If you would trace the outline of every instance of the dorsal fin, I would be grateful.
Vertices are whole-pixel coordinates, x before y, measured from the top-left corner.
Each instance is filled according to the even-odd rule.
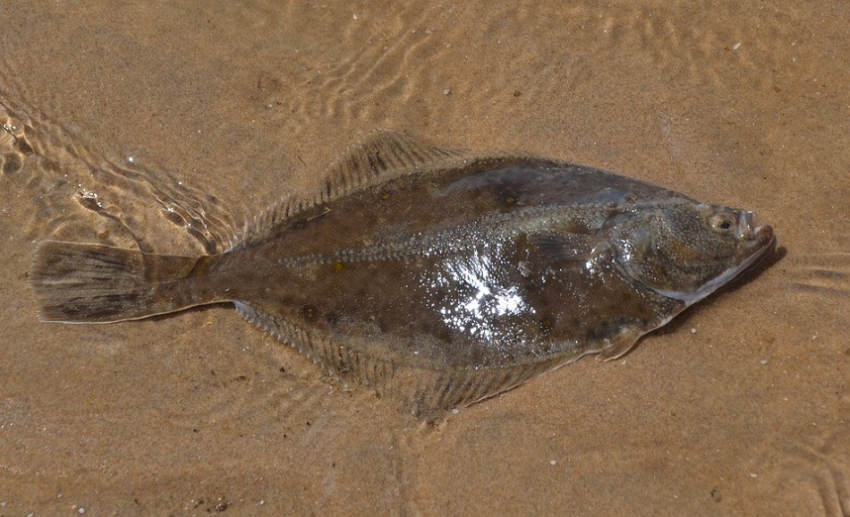
[[[346,153],[332,165],[327,175],[326,184],[314,201],[314,205],[331,200],[357,190],[381,183],[392,178],[415,172],[421,172],[454,163],[468,156],[464,150],[435,146],[412,137],[391,130],[379,129],[366,135],[364,139],[352,145]]]
[[[266,238],[278,223],[310,208],[362,189],[411,173],[422,173],[461,162],[469,156],[464,150],[432,145],[415,138],[390,130],[380,129],[369,133],[353,145],[330,168],[325,175],[325,182],[319,192],[301,196],[289,195],[247,224],[236,244],[231,249],[252,245]]]

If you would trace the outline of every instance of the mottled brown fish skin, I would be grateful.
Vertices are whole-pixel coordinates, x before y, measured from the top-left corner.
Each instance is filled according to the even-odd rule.
[[[596,169],[533,158],[483,158],[425,172],[379,176],[391,167],[381,165],[389,145],[380,139],[358,166],[343,171],[316,200],[246,235],[242,243],[222,255],[197,258],[189,268],[184,257],[109,258],[109,248],[89,252],[84,270],[120,270],[128,278],[144,276],[154,287],[147,307],[134,297],[112,314],[102,308],[88,322],[128,319],[206,303],[234,301],[243,315],[300,350],[334,374],[369,386],[407,411],[422,415],[470,403],[506,390],[591,352],[618,356],[628,351],[641,335],[663,325],[690,304],[702,299],[750,264],[774,241],[770,226],[755,227],[751,212],[704,204],[672,191]],[[43,319],[86,321],[84,313],[97,302],[73,304],[51,287],[51,269],[71,278],[80,261],[60,243],[45,243],[38,254],[33,285],[44,301]],[[378,180],[348,180],[374,172]],[[63,254],[71,259],[49,261],[49,257]],[[400,154],[409,148],[391,141]],[[71,290],[87,290],[80,281]]]
[[[631,320],[647,326],[679,304],[664,297],[640,291],[614,267],[611,248],[593,249],[603,241],[596,236],[618,205],[604,200],[578,209],[560,210],[535,199],[552,191],[541,175],[570,175],[561,166],[546,162],[517,161],[474,165],[483,171],[457,170],[423,177],[407,176],[307,211],[264,242],[229,254],[210,270],[210,280],[228,291],[221,293],[268,313],[335,336],[361,335],[370,342],[391,340],[379,356],[437,369],[456,367],[508,366],[554,352],[561,353],[565,344],[580,350],[605,337],[607,326]],[[576,256],[541,251],[533,239],[549,237],[553,224],[579,232],[575,245],[584,246]],[[481,183],[470,183],[470,175],[477,176]],[[587,191],[588,184],[573,187]]]

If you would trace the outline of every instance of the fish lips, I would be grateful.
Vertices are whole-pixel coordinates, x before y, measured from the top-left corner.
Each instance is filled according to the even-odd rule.
[[[765,225],[757,226],[757,218],[754,212],[748,211],[743,213],[738,222],[737,234],[738,238],[748,240],[756,240],[758,244],[766,245],[771,243],[775,238],[773,230],[770,225]]]

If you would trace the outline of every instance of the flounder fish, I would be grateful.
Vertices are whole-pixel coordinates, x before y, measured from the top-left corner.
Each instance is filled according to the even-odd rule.
[[[404,410],[420,416],[470,404],[516,387],[534,377],[592,353],[615,359],[629,351],[641,336],[668,323],[679,312],[712,293],[749,266],[775,242],[771,226],[757,226],[752,212],[699,202],[673,191],[601,170],[536,157],[506,156],[468,159],[454,150],[432,146],[394,132],[379,132],[356,147],[330,171],[320,193],[280,203],[248,226],[236,243],[222,253],[197,257],[159,255],[102,245],[49,241],[39,244],[29,278],[40,303],[43,322],[104,323],[143,318],[205,304],[231,302],[243,316],[297,349],[334,375],[369,387]]]

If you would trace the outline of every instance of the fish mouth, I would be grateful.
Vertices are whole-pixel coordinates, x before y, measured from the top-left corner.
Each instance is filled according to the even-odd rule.
[[[770,225],[763,225],[755,228],[755,237],[758,242],[766,247],[775,241],[775,237],[773,229]]]
[[[747,240],[755,240],[760,245],[769,245],[775,238],[773,230],[770,225],[763,225],[757,226],[757,219],[754,212],[748,211],[743,213],[739,221],[737,234],[739,238]]]
[[[757,225],[758,221],[754,212],[745,211],[739,221],[738,230],[738,237],[749,242],[746,246],[751,249],[751,254],[738,268],[738,272],[747,268],[768,250],[772,247],[775,241],[774,229],[768,224]]]

